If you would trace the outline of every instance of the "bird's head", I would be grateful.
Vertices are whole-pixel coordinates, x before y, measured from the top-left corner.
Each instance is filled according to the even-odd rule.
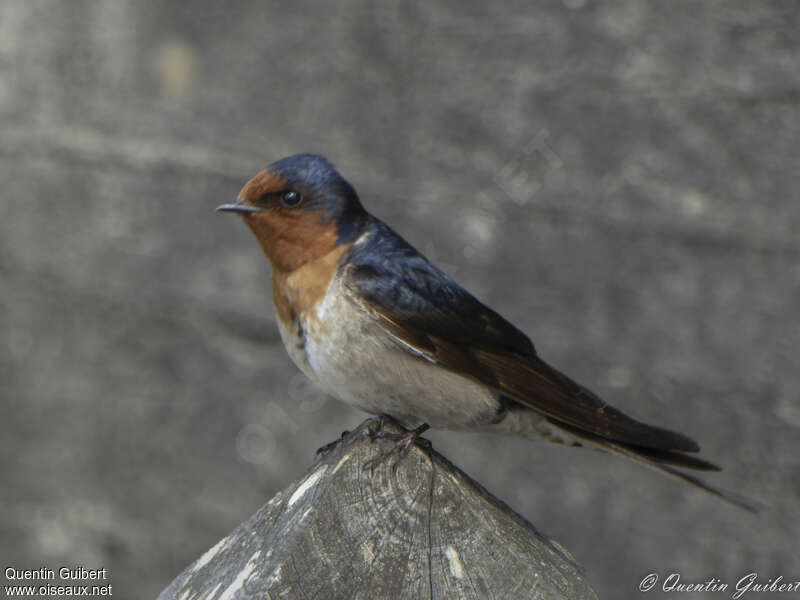
[[[241,190],[236,203],[220,205],[216,210],[239,213],[252,231],[275,268],[282,271],[291,271],[308,262],[326,254],[339,246],[350,242],[357,237],[368,218],[354,189],[324,157],[310,154],[298,154],[274,162],[250,179]]]

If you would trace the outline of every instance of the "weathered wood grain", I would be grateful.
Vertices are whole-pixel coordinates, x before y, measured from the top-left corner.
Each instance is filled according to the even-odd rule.
[[[214,598],[237,599],[274,598],[331,598],[408,599],[433,598],[576,600],[597,597],[578,566],[566,552],[435,451],[416,447],[400,462],[391,457],[373,469],[363,466],[386,442],[374,442],[369,435],[378,428],[378,420],[368,419],[327,453],[319,457],[303,477],[271,499],[266,505],[192,564],[161,593],[159,600]],[[384,427],[399,432],[399,426],[387,420]]]

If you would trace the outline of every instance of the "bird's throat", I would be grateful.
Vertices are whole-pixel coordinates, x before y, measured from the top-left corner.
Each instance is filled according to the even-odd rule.
[[[252,231],[267,257],[268,257],[277,271],[292,272],[304,265],[325,256],[337,248],[338,238],[335,225],[322,221],[317,214],[298,215],[272,214],[268,212],[244,214],[243,219]]]
[[[324,255],[308,262],[291,271],[286,271],[275,267],[273,273],[273,298],[278,316],[284,324],[290,325],[297,318],[311,318],[315,306],[324,298],[330,284],[335,275],[341,260],[348,246],[341,245]]]

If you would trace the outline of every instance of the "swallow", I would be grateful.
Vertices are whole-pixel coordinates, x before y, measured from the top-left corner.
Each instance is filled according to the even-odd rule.
[[[682,470],[717,471],[719,467],[696,456],[699,444],[685,435],[638,421],[610,405],[588,389],[549,365],[539,356],[530,338],[455,282],[382,221],[365,210],[356,191],[323,156],[300,153],[274,162],[245,183],[236,202],[219,206],[217,210],[240,214],[273,266],[273,297],[279,331],[287,352],[302,372],[329,394],[372,415],[388,415],[410,428],[414,439],[429,427],[476,432],[492,432],[579,446],[590,446],[635,460],[752,511],[750,504],[736,495],[711,486]]]

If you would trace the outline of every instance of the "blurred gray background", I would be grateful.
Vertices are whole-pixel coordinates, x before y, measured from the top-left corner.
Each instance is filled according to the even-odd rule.
[[[304,471],[317,449],[365,416],[317,393],[290,363],[278,339],[271,301],[269,264],[242,223],[212,209],[234,198],[245,181],[270,161],[302,150],[325,154],[356,187],[366,205],[477,295],[531,335],[542,356],[636,417],[691,434],[725,470],[707,479],[769,505],[756,517],[634,464],[598,453],[475,435],[432,432],[431,439],[451,460],[574,554],[603,598],[639,598],[638,583],[647,573],[680,573],[685,583],[719,579],[732,585],[745,574],[800,580],[800,240],[800,6],[795,2],[666,2],[571,0],[528,2],[328,3],[71,1],[5,0],[0,6],[0,556],[2,567],[106,566],[117,598],[151,598],[188,564]]]

